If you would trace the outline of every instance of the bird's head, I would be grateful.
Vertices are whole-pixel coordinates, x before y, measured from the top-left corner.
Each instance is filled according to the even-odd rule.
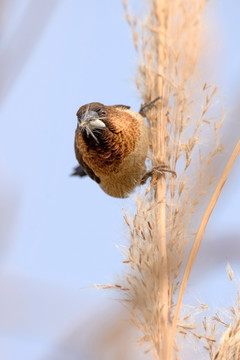
[[[86,134],[87,138],[92,137],[98,144],[98,136],[102,131],[106,129],[106,122],[108,119],[108,113],[106,108],[103,104],[99,103],[89,103],[91,104],[84,105],[79,109],[77,113],[78,123],[78,128],[81,132]]]

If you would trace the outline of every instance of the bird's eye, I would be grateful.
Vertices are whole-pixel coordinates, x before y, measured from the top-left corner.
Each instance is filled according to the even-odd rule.
[[[104,109],[100,109],[99,108],[98,113],[100,116],[105,116],[107,114],[105,110]]]

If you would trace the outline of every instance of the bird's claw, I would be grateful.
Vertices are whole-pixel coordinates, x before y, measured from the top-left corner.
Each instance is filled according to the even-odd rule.
[[[163,97],[159,96],[157,97],[153,100],[141,105],[141,107],[139,111],[140,115],[142,115],[144,118],[146,115],[146,114],[153,106],[158,100],[163,99],[161,98]]]
[[[175,171],[170,169],[168,165],[162,164],[163,165],[156,166],[154,167],[150,170],[146,172],[143,176],[141,181],[141,185],[145,184],[149,177],[154,177],[152,176],[157,175],[157,177],[159,177],[163,176],[165,172],[168,172],[175,176],[176,176],[176,172]]]

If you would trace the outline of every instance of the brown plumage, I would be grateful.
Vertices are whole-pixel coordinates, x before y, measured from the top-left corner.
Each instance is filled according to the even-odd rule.
[[[148,134],[144,119],[140,113],[130,110],[130,107],[122,105],[106,106],[100,103],[91,103],[80,107],[77,113],[78,123],[75,135],[75,151],[77,159],[82,168],[76,168],[75,175],[83,176],[84,172],[97,182],[106,193],[114,197],[122,198],[127,197],[142,180],[146,174],[145,162],[148,150]]]

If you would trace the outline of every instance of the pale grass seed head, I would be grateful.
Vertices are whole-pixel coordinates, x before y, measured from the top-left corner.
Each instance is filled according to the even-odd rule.
[[[222,318],[218,313],[214,315],[211,320],[204,319],[203,323],[205,334],[203,338],[205,341],[204,349],[208,352],[209,358],[211,360],[239,360],[240,356],[240,297],[238,293],[238,298],[236,306],[230,308],[230,312]]]
[[[116,288],[123,291],[123,297],[131,315],[131,319],[143,334],[142,342],[149,342],[154,358],[170,359],[171,346],[177,348],[170,340],[175,330],[170,326],[174,315],[176,297],[181,281],[183,266],[185,259],[186,246],[193,238],[197,228],[192,223],[193,216],[208,188],[215,181],[209,167],[216,156],[222,150],[218,134],[222,121],[216,122],[213,109],[216,88],[207,84],[206,80],[200,80],[197,70],[198,59],[202,44],[201,31],[203,27],[202,15],[206,0],[178,0],[174,1],[162,0],[151,0],[149,4],[149,12],[142,19],[129,13],[128,2],[124,2],[126,17],[132,31],[133,41],[138,57],[138,69],[136,84],[144,103],[153,100],[160,95],[161,99],[147,114],[147,121],[149,132],[149,156],[150,166],[157,166],[162,163],[166,164],[177,173],[176,177],[168,174],[159,180],[155,176],[147,187],[145,194],[139,193],[136,205],[136,212],[130,216],[124,216],[129,230],[129,245],[124,262],[128,267],[126,275]],[[183,330],[183,324],[179,327]]]
[[[214,353],[214,356],[210,359],[217,360],[239,360],[240,358],[240,298],[238,295],[238,303],[236,307],[232,307],[231,310],[232,313],[231,320],[226,329],[219,343],[217,348]]]

